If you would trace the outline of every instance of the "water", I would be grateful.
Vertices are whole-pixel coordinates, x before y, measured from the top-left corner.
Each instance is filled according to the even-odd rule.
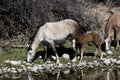
[[[0,75],[0,80],[120,80],[120,68],[116,67],[106,68],[99,68],[95,67],[97,68],[90,68],[76,69],[76,68],[60,70],[55,70],[52,72],[37,73],[33,73],[19,74],[8,74]]]

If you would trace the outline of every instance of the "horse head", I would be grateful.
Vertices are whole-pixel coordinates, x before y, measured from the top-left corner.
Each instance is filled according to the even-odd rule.
[[[34,57],[35,53],[31,47],[28,47],[27,56],[27,62],[33,62]]]

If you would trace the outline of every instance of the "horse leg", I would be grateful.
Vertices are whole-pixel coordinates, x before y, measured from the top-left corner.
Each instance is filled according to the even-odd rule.
[[[112,52],[113,51],[109,50],[111,44],[112,38],[110,35],[109,38],[108,36],[105,40],[106,45],[105,49],[106,47],[106,51],[108,54],[112,54]]]
[[[103,54],[102,53],[100,41],[98,40],[96,43],[96,52],[97,52],[99,51],[100,55],[100,59],[101,59],[103,58]],[[95,59],[97,55],[97,53],[95,55]]]
[[[47,46],[45,44],[44,48],[45,52],[44,61],[48,60],[47,59]]]
[[[116,42],[117,40],[116,50],[120,49],[119,48],[119,36],[120,35],[116,34]]]
[[[52,41],[51,40],[50,44],[56,56],[57,60],[57,64],[59,64],[60,63],[59,58],[59,57],[55,48],[54,42]]]
[[[100,43],[98,48],[100,52],[100,59],[104,58],[103,57],[103,54],[101,49],[101,45]]]
[[[80,62],[81,64],[83,57],[83,53],[84,49],[82,47],[81,52],[81,56],[79,64]]]
[[[120,45],[119,44],[119,35],[120,33],[118,29],[116,32],[116,39],[117,43],[116,48],[118,50]]]
[[[107,52],[108,49],[109,51],[109,45],[110,37],[107,37],[105,40],[106,48],[105,46]]]
[[[96,48],[94,59],[95,59],[98,54],[98,48]]]
[[[116,49],[118,50],[120,45],[119,44],[119,40],[117,40],[117,44]]]
[[[83,44],[80,50],[81,58],[80,57],[80,62],[78,63],[81,63],[83,58],[84,46]]]

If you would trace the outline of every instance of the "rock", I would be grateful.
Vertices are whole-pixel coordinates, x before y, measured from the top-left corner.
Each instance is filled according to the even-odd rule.
[[[10,72],[16,74],[14,73],[18,73],[17,72],[15,68],[11,68]]]
[[[27,68],[28,71],[31,71],[32,69],[31,65],[30,67],[29,65]]]
[[[0,74],[2,74],[3,73],[1,68],[0,70]]]
[[[19,65],[24,69],[22,70],[27,71],[27,67],[24,65]]]
[[[113,54],[111,50],[109,50],[105,52],[108,54]]]
[[[112,63],[116,63],[117,61],[117,59],[110,58],[110,59]]]
[[[110,59],[106,59],[103,61],[106,66],[107,64],[107,66],[111,64],[111,60]]]
[[[23,69],[17,69],[19,73],[22,73],[23,71]]]
[[[11,63],[13,65],[20,65],[21,63],[21,61],[14,61],[6,60],[3,62],[7,63]]]
[[[91,67],[93,67],[94,63],[92,62],[88,62],[88,65]]]
[[[21,61],[11,61],[9,62],[13,65],[20,65],[21,63]]]
[[[38,65],[38,69],[41,70],[45,69],[43,68],[42,65]]]
[[[35,65],[33,66],[31,71],[36,72],[38,71],[38,67],[39,66]]]
[[[119,60],[115,63],[119,65],[120,64],[120,60]]]
[[[69,55],[68,54],[64,54],[61,56],[65,59],[70,59]]]
[[[5,60],[4,62],[6,63],[10,63],[10,60]]]
[[[76,62],[77,61],[77,57],[74,57],[72,60],[72,62]]]
[[[83,61],[82,62],[77,65],[77,66],[81,66],[86,67],[86,65],[87,63]]]
[[[63,66],[63,64],[61,62],[58,66],[58,68],[62,68]]]
[[[101,54],[106,55],[108,55],[106,53],[102,51]]]
[[[94,65],[95,66],[99,66],[101,64],[97,61],[93,61]]]
[[[65,74],[69,74],[70,73],[70,69],[67,69],[62,72]]]

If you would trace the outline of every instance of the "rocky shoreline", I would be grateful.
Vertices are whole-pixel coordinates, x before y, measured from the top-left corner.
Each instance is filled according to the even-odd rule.
[[[21,74],[26,73],[32,73],[30,72],[37,73],[52,72],[59,70],[69,69],[73,68],[72,69],[76,68],[76,69],[91,68],[99,67],[102,68],[109,68],[115,66],[120,67],[120,60],[118,59],[108,58],[104,58],[101,60],[97,61],[93,61],[87,62],[83,61],[83,62],[78,64],[77,62],[68,62],[67,64],[59,63],[61,64],[51,63],[38,64],[32,63],[28,63],[24,61],[23,62],[21,61],[17,61],[5,60],[3,64],[0,65],[0,74],[16,74],[23,73]],[[6,66],[5,68],[4,64],[11,65],[7,67]]]

